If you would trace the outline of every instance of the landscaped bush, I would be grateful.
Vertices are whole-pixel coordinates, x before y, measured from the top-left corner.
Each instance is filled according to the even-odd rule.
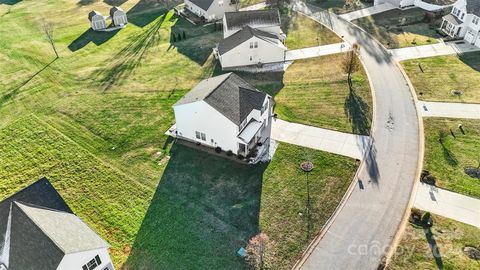
[[[216,147],[215,150],[215,152],[220,153],[222,150],[222,148],[220,147]]]
[[[227,156],[232,156],[233,154],[234,153],[230,150],[229,150],[226,152]]]

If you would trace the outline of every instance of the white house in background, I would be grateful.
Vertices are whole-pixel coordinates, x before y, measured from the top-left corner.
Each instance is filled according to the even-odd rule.
[[[271,9],[269,10],[254,10],[248,11],[230,12],[226,12],[223,18],[223,24],[224,38],[226,38],[241,30],[247,26],[265,32],[275,35],[283,42],[286,37],[281,28],[281,23],[279,11],[276,9]]]
[[[401,8],[412,7],[418,7],[428,11],[435,11],[451,6],[456,1],[452,0],[449,1],[443,0],[392,0],[375,0],[373,5],[376,5],[386,3],[392,4],[393,6]]]
[[[228,73],[222,75],[203,80],[173,106],[176,122],[176,134],[177,138],[198,143],[214,148],[219,147],[224,151],[231,151],[235,154],[250,157],[253,161],[268,150],[270,139],[273,107],[274,103],[272,97],[256,89],[234,73]]]
[[[91,26],[92,29],[97,31],[98,30],[102,30],[106,28],[106,21],[102,14],[100,12],[93,10],[88,14],[88,18],[90,22]]]
[[[242,30],[238,31],[224,39],[220,42],[214,52],[224,70],[234,69],[247,66],[268,64],[282,62],[285,60],[285,54],[287,49],[277,35],[252,28],[249,26],[245,26]]]
[[[184,0],[185,8],[199,17],[204,19],[208,21],[213,21],[221,19],[224,16],[225,12],[231,12],[239,10],[239,0]]]
[[[114,26],[122,26],[127,24],[128,22],[126,13],[119,7],[115,6],[110,9],[110,17],[112,20]]]
[[[78,217],[72,211],[47,179],[43,178],[1,202],[0,203],[0,269],[15,270],[37,269],[54,270],[70,270],[74,269],[83,270],[114,270],[109,255],[109,245]]]
[[[443,17],[441,28],[446,34],[453,38],[464,38],[465,41],[478,47],[480,47],[480,0],[458,0],[453,7],[451,13]]]

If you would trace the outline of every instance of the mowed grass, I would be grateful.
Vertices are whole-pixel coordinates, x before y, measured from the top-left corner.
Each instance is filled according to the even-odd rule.
[[[366,74],[363,69],[353,74],[353,82],[354,92],[349,91],[346,74],[342,70],[341,64],[346,54],[336,54],[327,56],[295,61],[284,73],[268,74],[256,74],[245,77],[258,88],[274,96],[276,104],[275,111],[281,119],[313,126],[364,135],[369,133],[372,116],[372,100],[370,86]]]
[[[425,269],[452,269],[473,270],[479,268],[479,261],[470,259],[463,251],[464,247],[467,246],[479,248],[480,238],[480,229],[470,225],[459,222],[436,215],[432,215],[433,221],[433,227],[429,229],[425,229],[411,224],[407,225],[405,232],[397,249],[393,255],[392,259],[387,268],[390,270]],[[430,244],[436,245],[433,252]],[[433,254],[438,255],[435,258]]]
[[[429,101],[455,102],[480,103],[480,89],[477,87],[480,83],[480,53],[474,52],[464,54],[460,56],[443,56],[419,59],[403,61],[402,64],[414,86],[419,99]],[[459,90],[463,93],[460,95],[455,95],[451,92],[455,90]]]
[[[470,196],[480,198],[480,180],[469,176],[463,171],[467,167],[479,168],[480,164],[480,120],[452,119],[446,119],[424,118],[425,134],[425,152],[424,169],[429,170],[432,175],[437,179],[436,185],[442,188]],[[465,133],[464,135],[458,127],[460,123],[463,127]],[[444,138],[442,143],[439,142],[440,136]],[[452,131],[455,137],[451,136]]]
[[[297,12],[291,12],[286,16],[282,16],[282,21],[283,27],[287,36],[285,43],[286,47],[291,50],[296,49],[331,44],[342,42],[341,38],[321,24]]]
[[[126,28],[116,32],[98,33],[90,31],[86,14],[93,9],[108,13],[109,6],[104,1],[21,1],[13,5],[0,5],[0,113],[0,179],[0,201],[43,176],[48,177],[74,211],[112,245],[111,255],[117,269],[235,269],[247,267],[234,253],[257,231],[266,231],[275,242],[275,268],[289,268],[334,209],[352,178],[356,168],[353,160],[317,151],[281,144],[274,159],[269,165],[247,167],[175,144],[163,134],[174,121],[171,105],[201,80],[211,76],[216,68],[210,51],[222,36],[221,31],[214,31],[212,26],[193,26],[169,12],[157,1],[128,1],[122,4],[130,22]],[[306,215],[306,189],[296,181],[303,177],[298,168],[300,162],[309,158],[318,166],[309,179],[310,199],[310,214]],[[43,17],[53,24],[55,43],[61,58],[56,58],[42,31],[40,22]],[[183,35],[184,30],[188,39],[171,43],[171,33]]]
[[[397,9],[391,10],[351,21],[374,36],[381,43],[388,48],[399,48],[416,46],[439,43],[437,39],[442,37],[434,30],[442,20],[434,19],[430,22],[425,19],[425,11],[419,8],[401,10]]]
[[[249,166],[211,155],[176,143],[170,150],[170,158],[157,164],[161,179],[145,183],[109,164],[109,160],[98,158],[34,115],[18,119],[0,131],[1,158],[0,178],[4,179],[0,188],[0,199],[5,198],[43,176],[47,176],[74,211],[112,245],[111,254],[115,265],[127,269],[177,269],[181,268],[236,269],[246,268],[245,262],[234,253],[260,230],[270,235],[274,248],[271,263],[278,269],[289,269],[335,209],[351,181],[357,167],[353,159],[281,143],[271,163]],[[307,159],[315,164],[315,170],[307,176],[299,169],[299,164]]]

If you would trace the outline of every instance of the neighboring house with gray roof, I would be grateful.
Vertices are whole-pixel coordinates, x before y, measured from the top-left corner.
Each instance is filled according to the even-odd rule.
[[[231,151],[235,154],[254,159],[260,156],[268,149],[270,138],[274,102],[271,96],[259,91],[233,72],[203,80],[175,104],[173,106],[176,122],[176,134],[177,138],[198,143],[213,148],[219,147],[224,151]]]
[[[428,11],[436,11],[453,5],[456,1],[457,0],[375,0],[373,5],[377,5],[387,3],[400,8],[414,7],[418,7]]]
[[[443,17],[443,20],[441,26],[442,31],[452,38],[463,38],[467,42],[480,48],[480,0],[458,0],[454,5],[451,13]]]
[[[255,29],[247,25],[246,27],[222,40],[218,45],[214,52],[224,70],[234,69],[247,66],[269,64],[273,63],[284,62],[287,49],[281,40],[274,34]]]
[[[241,30],[247,26],[259,30],[276,35],[280,40],[284,41],[286,36],[281,29],[281,25],[280,14],[277,9],[270,9],[266,10],[256,10],[233,12],[229,12],[225,13],[223,20],[223,24],[224,38],[226,38]]]
[[[213,21],[222,19],[226,11],[227,12],[231,12],[239,10],[239,0],[184,0],[185,8],[199,17],[208,21]]]
[[[71,210],[52,185],[45,177],[6,199],[0,203],[0,265],[9,270],[41,269],[46,270],[69,270],[73,269],[90,270],[96,269],[103,270],[114,270],[108,251],[110,245],[101,238],[75,214]]]

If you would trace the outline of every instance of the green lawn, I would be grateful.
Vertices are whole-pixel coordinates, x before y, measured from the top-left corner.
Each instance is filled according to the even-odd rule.
[[[455,102],[480,103],[480,89],[477,87],[480,83],[480,52],[466,53],[461,56],[443,56],[419,59],[403,61],[402,64],[414,86],[420,100],[434,101]],[[452,94],[452,90],[460,90],[463,94],[457,95]]]
[[[111,255],[117,269],[191,269],[200,266],[209,269],[236,269],[246,267],[235,253],[256,231],[263,230],[275,241],[275,268],[287,269],[291,266],[337,205],[356,171],[355,160],[281,143],[273,160],[269,165],[247,167],[175,144],[163,133],[174,121],[171,106],[202,79],[210,77],[216,69],[210,49],[222,38],[222,31],[214,31],[212,26],[194,26],[168,12],[156,1],[128,1],[122,4],[129,17],[129,26],[117,32],[97,33],[90,30],[86,15],[92,8],[107,15],[109,6],[103,1],[21,1],[13,5],[0,5],[0,161],[0,200],[44,176],[49,178],[75,212],[112,245]],[[42,17],[54,24],[55,44],[61,56],[57,60],[38,23]],[[310,198],[308,208],[305,181],[298,168],[300,160],[311,159],[317,166],[309,180]],[[188,39],[171,43],[171,33],[183,35],[184,30]]]
[[[307,0],[308,3],[321,8],[323,9],[327,9],[337,14],[342,14],[369,7],[374,5],[373,4],[374,0],[354,0],[350,2],[353,4],[347,5],[346,4],[347,0]]]
[[[480,229],[473,226],[468,225],[436,215],[432,215],[433,221],[433,227],[425,230],[417,225],[408,224],[402,239],[387,269],[392,270],[429,269],[455,269],[470,270],[479,269],[480,262],[471,259],[464,254],[463,250],[465,246],[480,248]],[[436,246],[437,249],[432,253],[431,245]],[[440,255],[435,258],[433,254]]]
[[[399,48],[417,46],[438,43],[437,39],[442,37],[436,32],[435,28],[438,28],[441,22],[441,17],[425,20],[425,11],[419,8],[401,10],[397,9],[391,10],[370,16],[351,21],[356,24],[371,34],[380,42],[388,48]]]
[[[355,73],[353,79],[355,92],[351,93],[348,88],[347,75],[342,72],[341,63],[346,54],[337,54],[328,56],[295,61],[285,73],[245,75],[245,77],[258,88],[274,96],[276,102],[275,111],[280,119],[324,128],[364,135],[369,133],[372,114],[372,101],[370,87],[366,74],[363,70]]]
[[[480,198],[480,180],[469,176],[463,171],[467,167],[479,168],[480,164],[480,120],[452,119],[446,119],[424,118],[425,134],[425,153],[424,168],[437,178],[437,186],[473,197]],[[465,135],[458,129],[458,124],[462,124]],[[444,137],[442,145],[439,140],[440,137]],[[450,130],[454,133],[455,137],[451,135]]]
[[[283,28],[287,36],[285,43],[288,49],[296,49],[330,44],[342,42],[341,38],[324,26],[309,18],[297,12],[292,12],[286,16],[282,16],[282,20]]]

